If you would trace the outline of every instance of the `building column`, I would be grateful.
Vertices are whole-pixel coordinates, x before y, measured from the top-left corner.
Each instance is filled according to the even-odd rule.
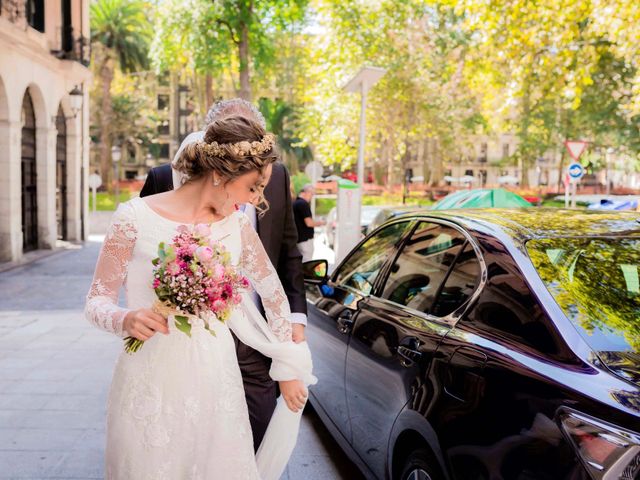
[[[0,169],[3,173],[0,177],[0,262],[17,261],[22,258],[22,226],[21,219],[22,215],[21,200],[21,133],[22,125],[20,121],[11,121],[5,120],[0,122]]]
[[[55,248],[57,237],[56,204],[56,150],[57,130],[50,120],[48,127],[38,127],[36,131],[36,148],[37,182],[38,222],[39,249],[50,249]]]
[[[81,241],[81,211],[82,207],[81,202],[81,168],[82,164],[81,137],[79,133],[79,120],[80,114],[75,118],[67,119],[67,232],[69,241]]]

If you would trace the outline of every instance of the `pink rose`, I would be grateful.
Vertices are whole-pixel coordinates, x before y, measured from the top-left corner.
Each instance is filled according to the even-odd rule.
[[[212,306],[212,310],[216,312],[218,312],[222,310],[226,307],[226,302],[225,302],[222,300],[217,300],[213,302]]]
[[[223,265],[222,265],[218,263],[213,266],[212,271],[212,276],[215,281],[221,281],[224,277],[225,273],[225,269]]]
[[[212,259],[213,255],[213,249],[207,246],[199,246],[195,251],[195,257],[200,261],[204,263],[208,262]]]
[[[169,274],[173,276],[174,276],[178,275],[181,271],[180,265],[176,262],[172,262],[167,265],[166,269]]]
[[[206,238],[210,236],[211,234],[211,229],[209,225],[205,224],[197,224],[195,228],[195,233],[198,237],[202,238]]]

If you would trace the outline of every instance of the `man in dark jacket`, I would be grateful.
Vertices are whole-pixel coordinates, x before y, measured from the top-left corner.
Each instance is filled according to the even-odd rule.
[[[279,276],[291,307],[293,336],[294,341],[299,342],[304,340],[304,330],[306,323],[306,301],[304,291],[301,256],[296,246],[298,236],[293,216],[289,174],[283,164],[276,162],[273,166],[271,177],[264,191],[264,195],[269,204],[269,208],[263,217],[258,217],[253,206],[247,204],[245,212],[256,229],[268,255]],[[276,385],[269,375],[270,360],[260,353],[236,339],[236,345],[239,364],[243,378],[253,435],[255,450],[259,447],[276,404]],[[217,103],[211,108],[205,120],[206,126],[214,120],[233,115],[251,116],[264,125],[264,119],[258,110],[250,103],[240,99],[233,99]],[[170,164],[151,168],[140,195],[141,197],[171,190],[180,177],[172,169]],[[203,138],[205,132],[195,132],[186,137],[176,155],[177,159],[185,145]]]

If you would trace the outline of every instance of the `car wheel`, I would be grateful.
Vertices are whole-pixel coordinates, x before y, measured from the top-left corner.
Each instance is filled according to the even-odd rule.
[[[427,450],[420,449],[413,452],[409,455],[405,461],[400,478],[402,480],[440,480],[441,478],[436,467],[434,467],[432,457]]]

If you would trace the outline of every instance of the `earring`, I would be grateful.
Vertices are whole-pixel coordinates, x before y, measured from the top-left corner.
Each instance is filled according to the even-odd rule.
[[[218,186],[220,184],[220,180],[214,177],[214,183],[213,181],[214,186]]]

